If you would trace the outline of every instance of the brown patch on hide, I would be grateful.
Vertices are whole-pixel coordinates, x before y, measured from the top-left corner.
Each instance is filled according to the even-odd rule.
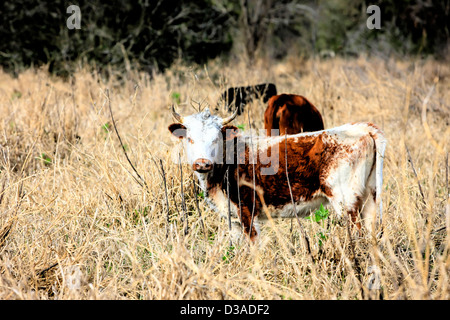
[[[247,145],[245,151],[241,156],[245,163],[238,165],[226,165],[230,171],[230,200],[240,208],[239,215],[246,234],[251,238],[257,235],[253,225],[250,231],[250,226],[252,219],[252,211],[255,218],[263,209],[263,204],[258,194],[258,190],[262,190],[264,205],[281,208],[292,202],[286,171],[288,174],[294,202],[309,201],[321,191],[327,196],[332,196],[332,192],[322,179],[326,177],[320,174],[327,166],[326,160],[332,156],[329,152],[321,134],[316,136],[289,138],[272,147],[269,154],[278,156],[278,170],[272,175],[262,175],[262,169],[267,169],[270,165],[263,165],[260,160],[261,154],[267,161],[267,155],[259,153],[256,164],[250,163],[251,153]],[[215,167],[215,175],[224,177],[225,168]],[[225,180],[221,181],[215,180],[226,194],[227,187]]]

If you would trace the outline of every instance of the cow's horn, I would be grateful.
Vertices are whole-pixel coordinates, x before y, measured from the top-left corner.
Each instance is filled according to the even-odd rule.
[[[222,125],[225,125],[229,123],[236,118],[237,115],[239,110],[238,107],[236,107],[235,112],[230,116],[222,120]]]
[[[178,114],[175,110],[174,105],[171,106],[172,115],[179,123],[183,123],[183,117]]]

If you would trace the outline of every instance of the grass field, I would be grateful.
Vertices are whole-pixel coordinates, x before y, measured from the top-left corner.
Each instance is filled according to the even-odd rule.
[[[449,200],[450,94],[450,64],[433,61],[390,60],[362,57],[355,60],[306,60],[292,57],[282,62],[260,60],[250,67],[241,61],[220,62],[214,61],[203,67],[187,67],[179,64],[164,73],[149,75],[131,71],[104,79],[82,67],[67,81],[52,77],[43,69],[25,71],[15,78],[0,72],[0,299],[380,299],[450,299],[450,204]],[[306,253],[297,221],[277,220],[262,226],[262,235],[257,246],[244,242],[230,248],[227,224],[199,198],[197,210],[192,171],[186,164],[181,168],[174,162],[179,148],[166,127],[173,122],[168,107],[175,102],[181,114],[192,114],[198,102],[212,106],[226,87],[269,82],[276,83],[279,93],[293,93],[305,95],[322,113],[326,128],[357,121],[370,121],[382,128],[388,141],[384,165],[383,204],[384,235],[378,241],[349,235],[345,220],[338,220],[330,208],[330,216],[319,222],[303,219],[301,223],[311,244],[312,255]],[[238,117],[235,123],[245,127],[263,128],[264,103],[255,100],[249,107],[249,114]],[[127,160],[114,130],[106,97],[107,89],[119,134],[130,160],[147,185],[140,180]],[[372,286],[369,266],[375,264],[378,277]]]

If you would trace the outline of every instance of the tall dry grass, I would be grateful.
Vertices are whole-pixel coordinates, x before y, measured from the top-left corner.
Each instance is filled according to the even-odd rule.
[[[291,58],[281,63],[260,60],[250,68],[240,61],[226,64],[214,61],[204,67],[187,67],[180,64],[161,74],[146,75],[132,72],[105,80],[82,68],[68,82],[52,77],[44,70],[29,70],[14,78],[0,72],[0,299],[378,299],[450,299],[450,211],[448,177],[450,77],[450,65],[433,61],[397,61],[372,58],[320,61]],[[311,244],[312,255],[306,254],[298,225],[288,220],[277,220],[263,225],[260,243],[252,246],[245,242],[230,248],[227,225],[200,200],[197,208],[193,188],[194,177],[188,166],[180,167],[172,160],[178,150],[167,129],[172,120],[168,111],[174,93],[179,93],[180,113],[187,114],[195,111],[190,102],[197,101],[213,106],[221,91],[228,86],[254,84],[266,81],[276,82],[279,92],[303,94],[319,108],[327,128],[354,121],[372,121],[383,129],[388,140],[384,169],[383,202],[384,233],[381,239],[357,238],[348,233],[345,221],[338,220],[331,214],[324,225],[303,219],[301,223]],[[148,186],[142,187],[126,158],[112,126],[106,96],[108,88],[115,120],[129,158]],[[262,129],[265,105],[260,102],[250,104],[251,126]],[[376,287],[368,285],[371,265],[377,265]],[[234,121],[248,129],[249,118],[245,115]],[[428,103],[423,108],[423,101],[434,85]]]

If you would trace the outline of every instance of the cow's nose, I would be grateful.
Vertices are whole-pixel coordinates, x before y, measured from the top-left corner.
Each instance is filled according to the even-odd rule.
[[[201,173],[205,173],[210,171],[211,169],[212,171],[213,166],[212,162],[210,160],[202,158],[200,158],[193,162],[193,170],[194,170]]]

